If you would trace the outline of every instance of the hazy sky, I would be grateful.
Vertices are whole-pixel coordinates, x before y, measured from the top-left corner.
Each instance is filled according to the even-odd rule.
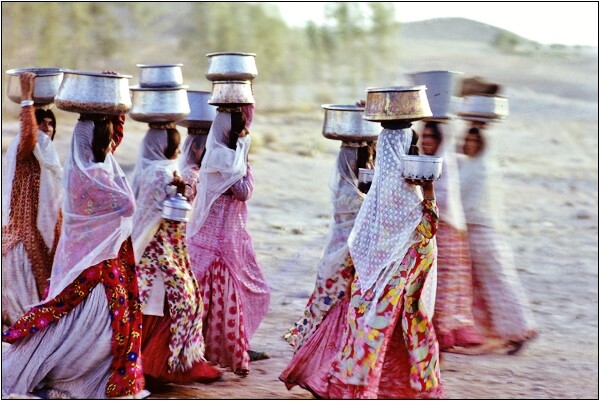
[[[505,29],[531,40],[546,44],[583,45],[598,46],[598,2],[394,2],[397,21],[406,22],[447,17],[461,17],[482,22]],[[321,25],[324,21],[324,6],[327,2],[274,2],[279,5],[282,16],[289,25],[300,26],[311,20]]]

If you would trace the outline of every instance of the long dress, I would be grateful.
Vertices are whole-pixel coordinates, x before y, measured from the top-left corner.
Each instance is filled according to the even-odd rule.
[[[486,336],[499,338],[506,342],[514,341],[519,342],[532,338],[537,334],[536,323],[526,294],[523,288],[516,269],[513,253],[500,228],[501,224],[498,220],[498,196],[493,196],[491,185],[495,180],[493,174],[494,169],[489,160],[489,155],[485,150],[477,156],[459,158],[461,185],[465,215],[468,226],[473,269],[474,294],[477,322],[486,332]]]
[[[223,367],[229,367],[233,372],[243,373],[249,371],[249,342],[268,310],[270,294],[266,280],[257,262],[251,238],[246,229],[247,213],[246,200],[250,198],[255,183],[250,166],[247,166],[247,175],[231,186],[231,192],[219,196],[211,207],[206,221],[198,233],[188,240],[188,249],[194,273],[198,281],[204,304],[203,323],[203,331],[206,344],[205,355],[208,360]]]
[[[442,398],[444,394],[440,381],[438,348],[431,318],[423,307],[424,301],[422,297],[424,284],[436,257],[435,236],[438,217],[435,201],[425,200],[423,204],[423,219],[416,229],[421,237],[420,241],[411,245],[401,264],[397,265],[380,298],[376,302],[372,290],[363,294],[356,275],[352,281],[349,296],[328,313],[333,316],[347,309],[345,324],[339,325],[339,319],[327,318],[295,356],[297,369],[301,369],[301,360],[296,356],[303,355],[308,366],[318,366],[310,356],[319,358],[321,364],[318,368],[310,369],[308,374],[301,372],[304,381],[301,385],[318,397],[336,399],[379,398]],[[376,317],[369,326],[356,323],[363,318],[369,303],[377,303]],[[347,265],[352,266],[352,259],[348,258]],[[332,359],[330,348],[336,354]]]
[[[37,129],[33,106],[24,106],[21,111],[21,132],[11,143],[7,152],[3,171],[6,181],[2,196],[2,322],[3,330],[11,325],[32,306],[44,298],[51,272],[54,255],[60,234],[62,216],[60,210],[63,195],[62,186],[62,167],[57,153],[49,136]]]
[[[144,388],[141,360],[142,317],[131,240],[131,218],[135,209],[133,195],[124,174],[111,154],[107,155],[104,162],[94,163],[91,149],[94,121],[78,121],[74,129],[70,155],[65,166],[65,189],[68,194],[63,207],[64,221],[53,267],[48,297],[40,304],[33,307],[3,334],[3,341],[13,344],[3,353],[2,386],[3,395],[46,391],[53,392],[55,396],[76,398],[143,397],[149,394]]]
[[[462,204],[458,166],[454,149],[452,132],[446,124],[439,124],[442,134],[442,140],[435,155],[443,158],[442,178],[435,183],[436,198],[440,211],[440,218],[436,238],[438,248],[437,269],[437,295],[435,309],[434,324],[441,351],[455,350],[455,347],[469,347],[483,344],[484,338],[477,328],[473,314],[473,288],[471,258],[467,228]]]
[[[203,305],[197,282],[190,267],[185,236],[186,223],[162,218],[162,205],[167,196],[165,189],[173,179],[173,173],[177,160],[166,160],[163,153],[168,144],[166,130],[151,129],[146,135],[142,144],[142,150],[134,179],[136,183],[136,198],[137,208],[134,217],[134,242],[137,246],[136,257],[136,266],[143,316],[142,356],[145,376],[154,382],[171,382],[182,384],[198,381],[214,381],[222,376],[220,370],[207,364],[204,358],[204,344],[202,332],[202,321]]]
[[[249,373],[249,342],[269,309],[270,293],[269,287],[257,261],[251,237],[246,228],[247,218],[246,201],[251,197],[254,186],[254,178],[247,160],[251,139],[249,135],[237,138],[235,150],[229,147],[229,139],[232,128],[232,117],[237,111],[219,108],[206,139],[205,153],[202,160],[191,217],[187,227],[188,250],[192,268],[198,281],[204,304],[203,331],[206,346],[205,355],[208,361],[231,369],[234,373],[242,376]],[[246,129],[252,120],[254,104],[240,108],[246,117]]]
[[[360,192],[357,187],[358,180],[352,167],[357,165],[357,148],[342,145],[331,181],[333,212],[333,221],[329,231],[323,253],[317,267],[317,276],[314,289],[308,301],[302,317],[284,334],[284,339],[294,348],[294,356],[279,377],[289,390],[297,385],[315,393],[322,385],[320,378],[327,370],[337,353],[341,335],[343,331],[348,306],[350,285],[354,276],[354,269],[350,257],[347,240],[365,195]],[[323,323],[324,329],[319,328]]]

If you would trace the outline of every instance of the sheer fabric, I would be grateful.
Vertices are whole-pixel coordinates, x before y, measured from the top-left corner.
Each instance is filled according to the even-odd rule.
[[[116,258],[123,242],[130,236],[132,228],[132,219],[135,209],[134,198],[124,173],[110,152],[103,163],[94,163],[91,148],[94,126],[93,121],[85,120],[77,123],[74,129],[70,152],[66,162],[63,182],[65,189],[71,191],[71,195],[65,198],[63,206],[63,225],[54,261],[49,292],[47,299],[53,299],[84,270],[103,261]]]
[[[436,197],[440,211],[440,219],[456,229],[462,231],[467,229],[464,213],[460,187],[460,181],[458,169],[457,156],[455,151],[454,136],[450,126],[447,124],[437,124],[442,134],[442,139],[436,152],[435,156],[443,158],[441,179],[435,182],[435,187]]]
[[[136,200],[136,209],[133,220],[132,238],[136,263],[140,260],[144,251],[157,231],[162,220],[162,213],[163,203],[169,192],[168,184],[173,180],[173,174],[177,168],[177,160],[166,159],[164,153],[168,145],[167,139],[168,135],[166,130],[150,128],[147,132],[142,143],[139,158],[134,171],[133,182],[134,193]],[[159,309],[162,310],[162,298],[159,303]]]
[[[39,204],[44,206],[38,208],[37,226],[48,248],[52,249],[54,245],[55,228],[59,216],[63,195],[62,182],[62,167],[57,153],[50,137],[41,131],[38,131],[36,143],[32,153],[40,164],[40,179]],[[8,225],[11,211],[11,199],[17,160],[17,154],[22,135],[19,133],[9,146],[4,161],[3,170],[6,180],[2,189],[2,226]]]
[[[508,341],[521,341],[533,337],[537,332],[535,320],[525,291],[522,285],[516,268],[513,252],[504,235],[498,213],[500,207],[498,194],[494,193],[492,184],[498,180],[494,174],[497,168],[494,164],[490,153],[489,138],[485,138],[486,145],[478,155],[471,157],[463,155],[459,160],[459,167],[464,209],[468,228],[473,270],[474,312],[477,323],[488,329],[488,335],[493,335]]]
[[[382,295],[385,285],[390,279],[389,275],[397,264],[401,262],[410,245],[419,240],[415,230],[421,220],[422,214],[421,202],[423,198],[421,188],[407,184],[401,176],[402,156],[408,153],[412,138],[412,130],[408,128],[394,130],[384,128],[379,136],[377,146],[377,160],[373,181],[368,194],[361,207],[348,240],[349,248],[358,277],[360,288],[365,292],[369,290],[373,291],[377,299]],[[376,303],[370,303],[371,308],[366,314],[367,319],[373,318]]]
[[[206,220],[211,207],[215,200],[225,192],[234,184],[246,175],[246,162],[251,140],[249,135],[238,139],[236,149],[232,150],[228,146],[229,133],[231,129],[231,114],[223,111],[218,111],[213,122],[206,141],[206,151],[203,161],[197,188],[197,195],[192,206],[192,212],[188,226],[188,236],[192,237],[196,235]]]
[[[198,155],[201,155],[205,148],[208,135],[192,135],[188,134],[186,138],[182,147],[182,151],[178,161],[178,167],[179,171],[183,177],[188,169],[192,168],[198,165]],[[193,147],[197,148],[197,153],[193,151]]]
[[[333,218],[325,243],[322,255],[317,267],[317,276],[314,290],[308,302],[302,318],[297,321],[283,336],[294,347],[294,353],[311,337],[321,322],[329,312],[346,294],[348,285],[354,274],[354,268],[346,264],[349,253],[347,242],[348,238],[365,195],[357,189],[358,180],[354,172],[357,168],[357,158],[358,148],[349,146],[343,144],[337,157],[330,181],[330,188],[332,192]]]

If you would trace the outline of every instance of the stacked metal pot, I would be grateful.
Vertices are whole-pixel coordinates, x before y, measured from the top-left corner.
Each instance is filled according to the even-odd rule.
[[[251,104],[255,103],[252,88],[252,82],[258,74],[254,53],[232,52],[217,52],[207,54],[209,62],[205,77],[213,83],[212,96],[207,102],[214,105],[229,104]]]
[[[130,113],[131,118],[137,121],[149,123],[174,123],[183,119],[190,114],[190,107],[187,94],[188,85],[183,85],[183,80],[181,68],[183,64],[136,64],[140,69],[139,85],[130,87],[133,103]]]

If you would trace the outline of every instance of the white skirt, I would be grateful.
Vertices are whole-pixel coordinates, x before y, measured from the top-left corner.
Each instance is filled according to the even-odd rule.
[[[32,267],[22,241],[7,253],[2,259],[2,317],[3,331],[6,329],[22,316],[32,306],[40,302],[37,289],[36,281],[32,271]]]
[[[104,285],[98,284],[84,301],[68,314],[49,326],[9,346],[2,354],[2,398],[12,394],[26,395],[42,389],[50,390],[56,394],[73,398],[106,398],[106,386],[109,378],[112,359],[111,348],[112,331]]]

